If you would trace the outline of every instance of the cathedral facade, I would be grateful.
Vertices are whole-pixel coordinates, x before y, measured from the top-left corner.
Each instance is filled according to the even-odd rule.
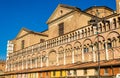
[[[87,9],[83,11],[80,9],[76,7],[71,6],[62,4],[59,4],[46,23],[47,23],[49,29],[43,32],[36,32],[29,30],[25,28],[22,28],[18,34],[15,39],[9,41],[7,47],[8,45],[8,49],[6,64],[6,70],[5,75],[4,73],[5,78],[74,78],[89,77],[93,77],[98,76],[99,73],[101,77],[102,76],[114,76],[119,73],[120,73],[120,9],[120,0],[116,0],[116,6],[117,4],[116,11],[115,11],[108,7],[104,6],[94,6]]]

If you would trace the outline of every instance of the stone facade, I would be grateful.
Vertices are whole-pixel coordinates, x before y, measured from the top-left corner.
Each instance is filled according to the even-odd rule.
[[[48,30],[45,31],[41,33],[28,30],[28,29],[23,28],[18,34],[15,39],[11,40],[11,42],[14,46],[13,47],[13,52],[11,53],[8,52],[8,57],[6,65],[6,78],[54,78],[59,77],[57,78],[64,77],[73,78],[83,76],[96,76],[98,73],[98,52],[100,55],[100,66],[101,64],[100,75],[103,76],[113,76],[120,72],[120,62],[118,61],[120,58],[120,52],[119,54],[120,48],[120,17],[119,12],[115,14],[113,10],[109,8],[104,6],[98,7],[93,7],[89,8],[84,11],[81,10],[75,7],[70,6],[61,4],[60,3],[48,20],[47,22],[48,26]],[[93,26],[94,25],[90,23],[94,17],[97,21],[97,25],[98,29]],[[108,70],[110,71],[112,72],[108,72]],[[99,14],[96,13],[99,12]]]
[[[1,60],[0,61],[0,74],[3,74],[5,71],[5,66],[6,68],[5,64],[5,61]]]

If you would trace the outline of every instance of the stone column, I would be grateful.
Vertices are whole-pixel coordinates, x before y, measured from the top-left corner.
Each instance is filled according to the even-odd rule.
[[[24,61],[22,59],[22,69],[23,71],[23,66],[24,62],[23,64]]]
[[[65,51],[63,51],[64,55],[64,65],[66,65],[66,55]]]
[[[32,59],[30,59],[30,68],[32,68]]]
[[[106,58],[105,56],[106,60],[109,60],[108,50],[108,46],[106,41],[105,44],[105,48],[106,46],[105,51],[105,52]]]
[[[19,69],[19,61],[18,63],[18,71]]]
[[[38,59],[36,57],[35,61],[35,65],[36,69],[38,66],[37,62],[38,64]]]
[[[28,62],[26,58],[26,69],[28,69],[28,65],[27,62]]]
[[[33,45],[32,47],[32,54],[33,52]]]
[[[82,46],[82,62],[84,62],[84,48]]]
[[[96,57],[94,45],[92,50],[93,54],[93,62],[96,62]]]
[[[72,50],[72,63],[74,63],[74,47]]]
[[[59,54],[57,52],[57,65],[59,65]]]
[[[42,66],[42,56],[40,57],[41,63],[41,68]]]
[[[48,54],[46,57],[47,61],[46,62],[46,66],[48,66]]]
[[[47,40],[45,44],[46,48],[47,50]]]

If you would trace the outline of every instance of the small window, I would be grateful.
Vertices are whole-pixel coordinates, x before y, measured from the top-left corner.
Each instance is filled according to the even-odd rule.
[[[70,70],[68,70],[68,75],[71,75]]]
[[[53,76],[57,75],[56,74],[54,70],[53,72]]]
[[[24,49],[25,41],[26,40],[22,40],[21,43],[21,49]]]
[[[103,46],[105,50],[106,48],[106,44],[104,42]]]
[[[116,19],[113,19],[113,23],[115,27],[113,28],[116,28]]]
[[[59,36],[63,35],[64,33],[64,23],[61,23],[57,26],[59,26]]]
[[[35,59],[32,59],[32,63],[35,64]]]
[[[88,74],[87,73],[87,69],[84,69],[84,75]]]
[[[44,42],[45,40],[44,39],[40,39],[40,43]]]
[[[42,62],[46,62],[47,59],[46,56],[43,56],[42,58]]]
[[[104,70],[104,75],[108,75],[108,69],[106,67]]]
[[[46,72],[46,76],[48,76],[48,72]]]
[[[98,75],[98,69],[95,69],[95,75]]]
[[[86,47],[84,49],[84,53],[87,53],[89,49]]]
[[[62,76],[62,71],[60,71],[60,76]]]
[[[77,73],[75,69],[74,71],[74,75],[78,74]]]
[[[109,48],[107,49],[112,48],[112,44],[109,42],[108,44],[107,42],[108,47]]]

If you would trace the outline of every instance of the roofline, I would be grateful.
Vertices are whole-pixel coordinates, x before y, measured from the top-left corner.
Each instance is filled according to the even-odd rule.
[[[110,18],[114,16],[119,16],[120,14],[114,13],[108,16],[104,17],[104,18],[108,19],[106,18]]]
[[[49,17],[47,21],[46,24],[49,24],[67,15],[70,14],[76,11],[78,11],[78,12],[82,12],[82,13],[86,14],[92,17],[97,17],[94,15],[88,13],[84,11],[83,11],[79,8],[78,7],[70,6],[69,5],[59,4],[57,7],[60,6],[62,7],[75,9],[72,11],[58,18],[55,19],[51,21],[49,21],[50,18]],[[51,15],[55,12],[56,9],[58,8],[55,9]],[[103,6],[99,6],[99,7],[103,7]],[[114,11],[111,9],[111,11]],[[50,17],[52,17],[50,16]],[[104,6],[105,7],[105,6]],[[110,9],[110,8],[109,8]],[[99,17],[98,18],[99,18]]]
[[[29,34],[34,34],[44,36],[48,37],[48,35],[38,32],[33,31],[23,27],[22,29],[21,27],[21,29],[17,35],[14,39],[18,39],[25,36]],[[17,37],[18,35],[21,31],[22,30],[29,32],[20,37]]]
[[[106,6],[92,6],[84,10],[85,12],[93,8],[97,8],[102,7],[100,8],[105,8],[111,11],[115,11],[114,10]]]

